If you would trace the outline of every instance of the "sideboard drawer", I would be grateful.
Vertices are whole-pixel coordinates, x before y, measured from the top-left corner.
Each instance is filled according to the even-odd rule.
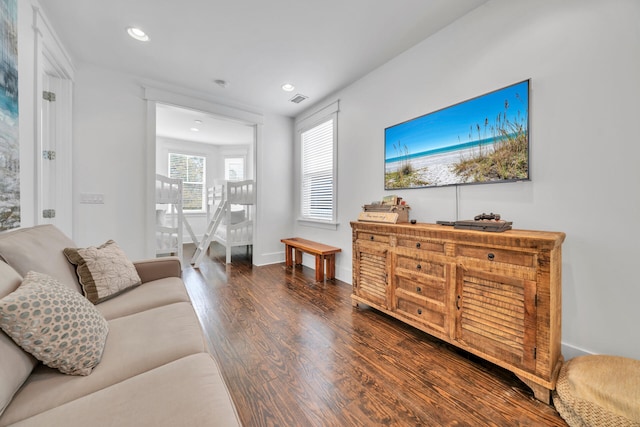
[[[397,275],[396,278],[396,285],[397,289],[405,291],[407,293],[417,297],[422,297],[439,302],[444,304],[445,298],[446,281],[427,277],[421,277],[417,278],[413,274],[411,278],[401,276]]]
[[[357,236],[358,241],[374,242],[379,243],[389,244],[390,240],[389,235],[375,233],[359,232]]]
[[[445,331],[445,325],[446,317],[444,307],[440,305],[427,302],[421,303],[417,303],[409,299],[401,298],[403,297],[398,295],[396,311],[402,316],[407,317],[420,322],[437,331],[442,335]]]
[[[458,245],[456,248],[456,254],[459,256],[471,258],[484,261],[509,264],[532,268],[536,267],[536,255],[531,253],[499,249],[478,247],[462,245]]]
[[[437,253],[444,254],[445,250],[443,242],[438,242],[404,237],[406,236],[399,236],[397,245],[400,247],[409,248],[413,249],[417,251],[425,251]]]
[[[398,269],[403,269],[408,271],[422,274],[436,277],[444,279],[445,275],[445,267],[444,263],[431,261],[424,259],[419,259],[402,255],[398,255],[396,265]]]

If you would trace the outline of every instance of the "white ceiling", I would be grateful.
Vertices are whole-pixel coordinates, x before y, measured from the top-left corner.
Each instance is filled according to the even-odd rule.
[[[221,145],[248,145],[254,142],[254,127],[215,116],[202,112],[158,103],[156,110],[156,135],[174,139]],[[197,132],[191,129],[196,128]]]
[[[201,94],[203,98],[246,108],[255,112],[280,114],[293,117],[316,102],[345,87],[462,16],[488,0],[223,0],[39,0],[47,16],[75,62],[86,62]],[[130,38],[124,30],[134,25],[147,32],[151,41],[144,43]],[[297,105],[289,101],[297,92],[309,98]],[[297,87],[294,92],[284,92],[280,87],[288,81]],[[213,82],[217,79],[227,80],[228,86],[223,88]]]

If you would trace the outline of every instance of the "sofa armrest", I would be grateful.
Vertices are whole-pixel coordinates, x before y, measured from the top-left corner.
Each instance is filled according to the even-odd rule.
[[[173,256],[169,257],[157,258],[136,261],[133,263],[141,279],[142,283],[150,282],[151,281],[169,277],[176,277],[181,278],[181,267],[180,258]]]

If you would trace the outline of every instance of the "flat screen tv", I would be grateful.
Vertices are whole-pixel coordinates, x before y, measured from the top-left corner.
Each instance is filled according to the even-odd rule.
[[[508,182],[529,180],[529,80],[520,82],[390,127],[385,129],[385,190],[447,186],[453,185]]]

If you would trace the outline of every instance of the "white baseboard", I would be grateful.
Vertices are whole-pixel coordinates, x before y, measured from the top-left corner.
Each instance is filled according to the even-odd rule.
[[[580,356],[595,354],[594,353],[571,345],[563,342],[561,345],[562,353],[564,357],[565,361]]]
[[[267,253],[256,255],[258,254],[253,253],[253,261],[254,265],[258,266],[262,266],[266,265],[279,263],[284,262],[285,256],[283,251],[278,251],[280,252]]]

